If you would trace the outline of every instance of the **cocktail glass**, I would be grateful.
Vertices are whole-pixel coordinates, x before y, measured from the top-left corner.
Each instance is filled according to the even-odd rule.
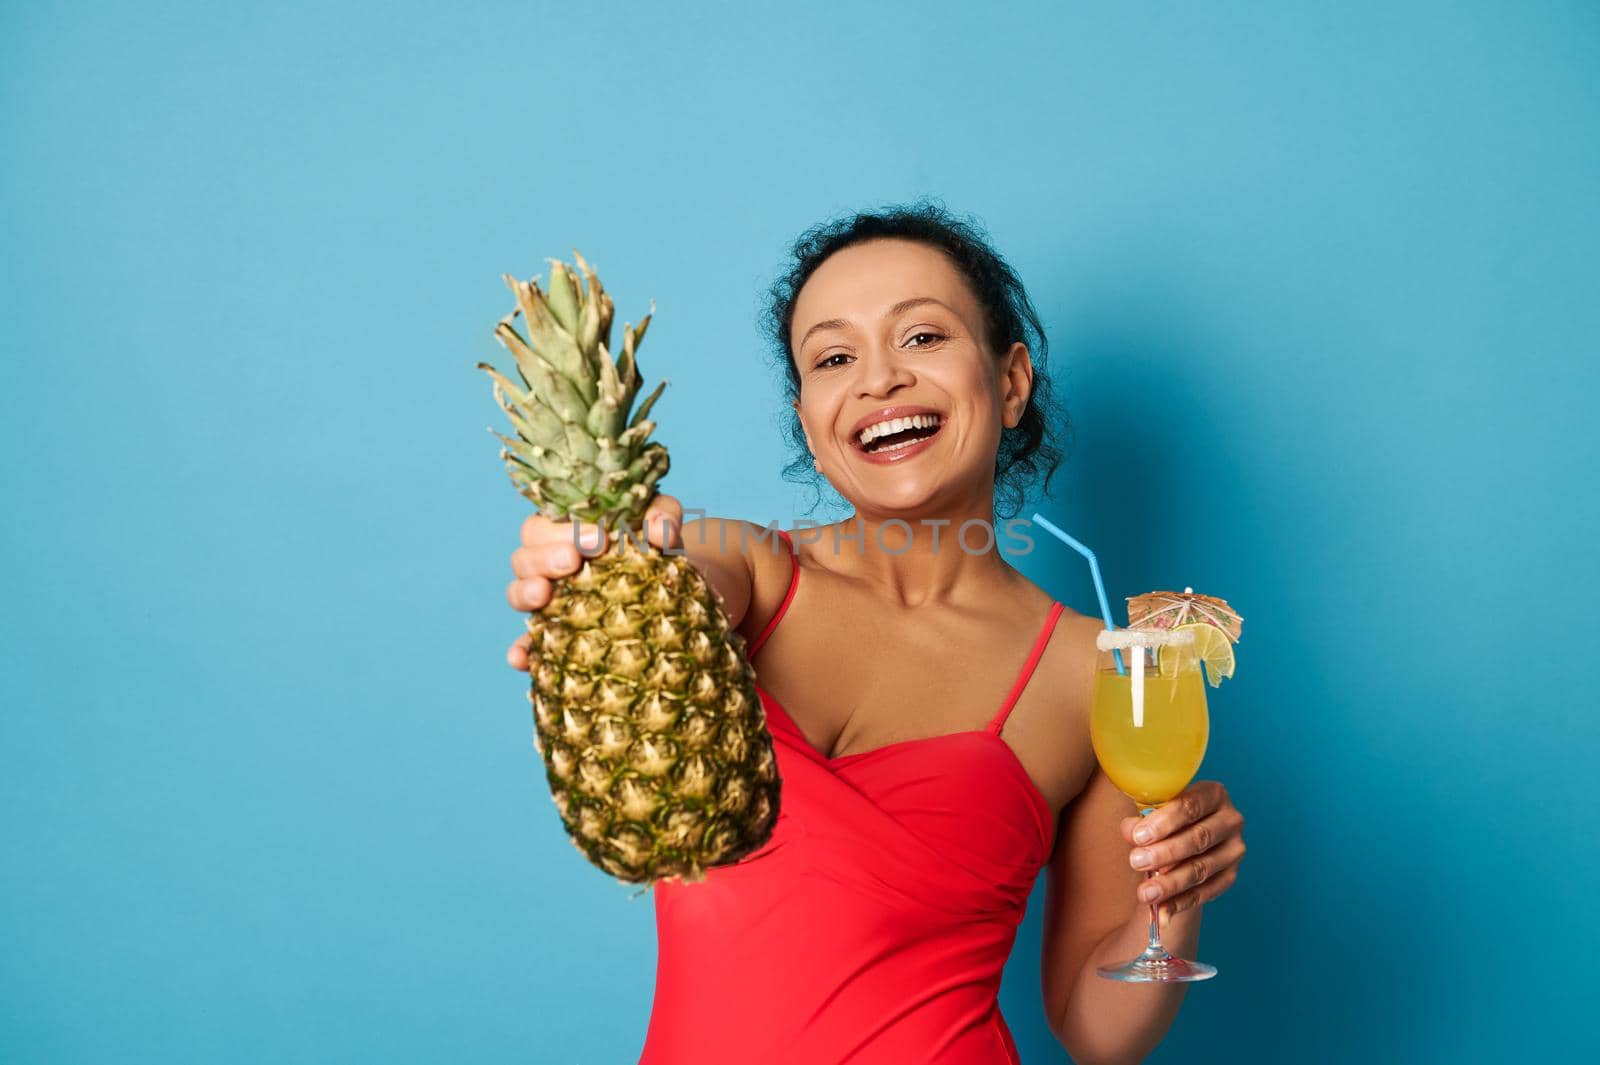
[[[1197,657],[1181,652],[1195,642],[1193,632],[1158,629],[1102,630],[1096,641],[1102,653],[1096,672],[1091,713],[1091,739],[1100,766],[1115,785],[1137,804],[1142,816],[1182,793],[1201,766],[1208,738],[1206,687]],[[1140,955],[1122,964],[1097,968],[1098,975],[1123,982],[1193,982],[1217,975],[1214,966],[1173,956],[1161,943],[1157,901],[1151,905],[1147,947]],[[1123,658],[1126,670],[1117,668],[1116,654]]]

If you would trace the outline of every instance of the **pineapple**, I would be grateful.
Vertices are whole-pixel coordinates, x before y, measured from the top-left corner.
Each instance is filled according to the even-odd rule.
[[[485,362],[477,365],[493,377],[495,398],[512,421],[518,440],[496,433],[505,446],[500,452],[515,487],[549,518],[597,523],[607,530],[608,549],[557,582],[547,608],[530,616],[534,742],[545,763],[547,783],[569,837],[590,862],[621,881],[651,885],[662,879],[703,880],[707,868],[734,862],[766,843],[778,814],[780,786],[772,744],[742,637],[733,629],[717,594],[682,554],[667,555],[645,542],[640,521],[669,465],[666,447],[646,440],[656,425],[646,417],[666,384],[665,379],[634,409],[640,384],[635,355],[652,315],[624,328],[622,351],[615,359],[609,349],[613,304],[590,265],[574,250],[586,292],[567,263],[552,259],[548,292],[505,274],[518,306],[495,327],[496,338],[511,351],[524,386],[520,388]],[[520,313],[527,332],[525,339],[513,326]]]

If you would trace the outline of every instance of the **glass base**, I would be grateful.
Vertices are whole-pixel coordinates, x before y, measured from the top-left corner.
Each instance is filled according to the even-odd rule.
[[[1102,977],[1123,982],[1194,982],[1208,979],[1217,975],[1217,968],[1207,964],[1178,958],[1162,949],[1148,949],[1129,962],[1117,966],[1096,968],[1097,973]]]

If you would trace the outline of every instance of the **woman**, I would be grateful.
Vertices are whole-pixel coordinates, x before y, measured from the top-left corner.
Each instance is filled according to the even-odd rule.
[[[1010,566],[994,545],[1008,530],[994,528],[996,489],[1018,496],[1022,476],[1059,460],[1048,434],[1049,389],[1022,334],[1025,321],[1046,351],[1037,316],[1015,275],[970,227],[928,206],[857,216],[807,233],[774,293],[769,322],[786,363],[795,439],[817,471],[855,508],[849,519],[776,537],[751,523],[719,518],[683,523],[679,501],[661,495],[647,517],[650,542],[685,553],[716,589],[752,654],[784,784],[780,820],[765,847],[698,884],[664,883],[655,888],[659,945],[656,996],[642,1062],[1016,1063],[1016,1047],[995,1002],[1002,969],[1039,869],[1050,870],[1042,965],[1043,1004],[1053,1032],[1078,1064],[1140,1061],[1167,1032],[1185,985],[1126,985],[1097,978],[1094,968],[1134,956],[1146,945],[1148,890],[1158,892],[1166,944],[1180,956],[1195,957],[1202,905],[1232,885],[1243,850],[1241,816],[1217,782],[1200,782],[1144,820],[1096,768],[1087,721],[1100,620],[1066,609]],[[598,530],[534,516],[525,522],[506,597],[519,612],[547,604],[551,579],[575,571],[583,553],[600,550]],[[527,637],[508,650],[511,666],[529,669]]]

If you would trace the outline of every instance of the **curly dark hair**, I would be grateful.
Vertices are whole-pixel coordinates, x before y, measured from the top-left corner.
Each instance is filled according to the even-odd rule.
[[[964,277],[983,312],[986,343],[996,359],[1019,340],[1027,344],[1034,370],[1033,388],[1017,426],[1003,430],[994,465],[997,512],[1007,518],[1014,516],[1024,503],[1027,487],[1043,469],[1045,493],[1064,456],[1056,444],[1056,426],[1071,436],[1065,413],[1057,409],[1046,369],[1047,341],[1036,310],[1016,273],[992,247],[980,224],[971,218],[956,219],[938,201],[925,200],[852,214],[818,224],[803,232],[790,249],[791,260],[766,294],[758,326],[770,343],[772,360],[781,366],[785,383],[781,427],[796,455],[783,469],[784,479],[813,488],[818,505],[825,479],[814,467],[793,402],[800,392],[800,377],[790,342],[795,300],[806,281],[835,251],[873,239],[896,238],[920,242],[941,251]]]

